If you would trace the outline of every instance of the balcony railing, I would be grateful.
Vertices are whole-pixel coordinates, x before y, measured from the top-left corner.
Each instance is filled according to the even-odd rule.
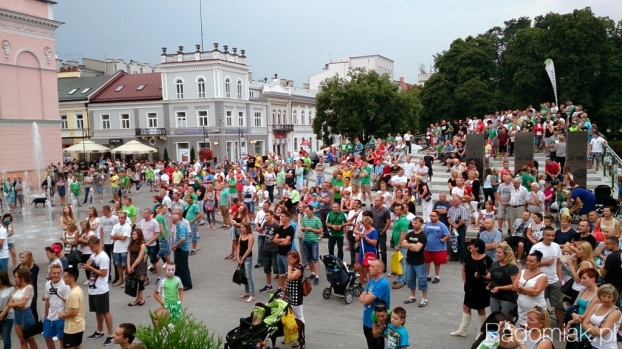
[[[138,136],[154,136],[167,135],[167,132],[166,128],[136,128],[134,133]]]
[[[273,132],[279,132],[286,133],[293,132],[294,128],[294,125],[292,124],[282,124],[278,125],[273,125],[272,128]]]
[[[89,136],[89,131],[90,130],[86,129],[76,128],[78,129],[61,129],[61,137],[66,138],[84,138],[82,137],[88,138]]]

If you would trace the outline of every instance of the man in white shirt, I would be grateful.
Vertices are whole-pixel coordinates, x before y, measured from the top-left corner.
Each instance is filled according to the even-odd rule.
[[[408,178],[404,175],[404,169],[400,167],[397,174],[390,179],[390,183],[393,188],[404,188],[407,186],[407,182]]]
[[[414,170],[415,174],[422,177],[424,183],[427,183],[429,170],[427,166],[425,164],[424,159],[420,159],[418,164],[416,165]]]
[[[560,246],[553,241],[555,237],[555,229],[551,227],[544,227],[543,232],[542,241],[537,243],[531,248],[530,253],[537,251],[541,252],[543,256],[540,265],[540,269],[547,277],[548,281],[548,285],[545,291],[545,295],[549,300],[551,306],[555,308],[556,316],[558,323],[563,323],[564,317],[564,303],[563,305],[564,296],[561,290],[562,264],[561,260],[562,252]]]
[[[0,223],[0,270],[8,271],[8,263],[10,255],[8,245],[8,228],[12,221],[6,218]]]
[[[415,165],[412,161],[411,163],[411,156],[407,154],[405,162],[401,167],[404,169],[404,176],[410,180],[411,174],[415,172],[416,164]]]
[[[513,187],[511,190],[509,205],[505,207],[508,215],[509,222],[515,222],[517,218],[521,218],[523,213],[525,209],[526,200],[528,195],[527,189],[521,185],[521,180],[516,178],[512,180]]]
[[[406,150],[407,154],[410,154],[411,152],[411,144],[412,136],[411,131],[409,131],[403,135],[403,140],[406,146]]]
[[[142,230],[145,244],[147,247],[147,251],[148,255],[151,265],[155,270],[158,280],[160,277],[160,268],[158,264],[158,251],[157,241],[160,237],[160,224],[156,220],[152,218],[151,210],[149,208],[145,208],[142,213],[143,219],[139,222],[138,226]]]
[[[104,242],[104,251],[108,256],[110,260],[113,260],[113,241],[111,238],[111,234],[113,229],[115,225],[119,223],[119,220],[117,216],[112,214],[110,206],[106,205],[102,207],[102,217],[100,217],[99,234],[100,240]],[[116,283],[118,280],[118,273],[115,267],[115,277],[112,283]],[[109,282],[112,276],[111,273],[109,273]]]
[[[595,131],[589,145],[589,154],[588,169],[591,169],[594,161],[596,164],[596,171],[599,171],[599,165],[601,157],[603,152],[604,146],[608,143],[604,138],[600,137],[599,132]]]
[[[540,188],[539,183],[532,183],[530,187],[531,191],[527,193],[525,202],[527,205],[527,210],[531,213],[544,212],[544,205],[545,197],[543,192]]]
[[[255,203],[257,200],[257,191],[255,187],[251,182],[250,178],[246,180],[246,184],[243,188],[243,200],[246,207],[251,220],[254,220],[255,216]]]
[[[99,238],[92,236],[88,241],[89,246],[93,252],[88,261],[81,266],[90,273],[88,290],[89,300],[89,311],[96,313],[97,330],[86,339],[94,339],[104,336],[103,329],[104,320],[108,331],[104,346],[111,345],[113,338],[112,316],[110,312],[109,305],[108,267],[110,263],[108,256],[102,251]]]
[[[57,337],[61,348],[63,348],[64,320],[59,318],[59,313],[65,309],[65,302],[69,296],[70,290],[69,286],[65,285],[62,277],[63,271],[62,266],[56,264],[51,266],[50,271],[50,280],[46,282],[43,299],[45,303],[44,307],[45,311],[45,317],[43,323],[43,335],[47,348],[55,348],[54,337]]]
[[[170,184],[170,177],[166,171],[162,171],[160,177],[160,182],[165,184],[168,185]]]
[[[119,223],[114,226],[112,230],[111,237],[114,243],[113,250],[113,257],[119,278],[118,282],[113,284],[113,287],[121,286],[124,287],[124,270],[127,264],[127,254],[129,243],[130,243],[132,227],[126,214],[121,211],[118,215]]]
[[[254,268],[258,268],[263,267],[263,249],[265,241],[265,233],[263,228],[263,224],[265,223],[266,218],[266,214],[270,209],[270,203],[266,201],[262,203],[262,209],[256,215],[254,222],[257,233],[258,253],[259,255],[257,259],[257,262]]]

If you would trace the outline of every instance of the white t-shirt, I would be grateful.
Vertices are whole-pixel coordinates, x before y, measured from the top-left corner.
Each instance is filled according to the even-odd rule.
[[[105,216],[100,217],[100,226],[99,224],[100,231],[103,231],[103,237],[104,243],[105,245],[109,245],[113,243],[110,237],[113,227],[117,224],[119,224],[119,220],[117,216],[112,214],[110,218],[109,218]]]
[[[154,235],[156,235],[156,233],[160,233],[160,228],[159,224],[155,219],[151,219],[147,221],[143,218],[139,223],[138,227],[139,226],[143,233],[144,241],[147,242],[153,239]],[[156,240],[154,240],[154,242],[147,246],[155,246],[156,244]]]
[[[532,253],[537,250],[543,254],[542,260],[544,261],[548,259],[553,258],[555,263],[546,266],[542,265],[540,267],[541,271],[547,276],[548,282],[549,285],[559,281],[557,273],[557,264],[562,254],[561,250],[558,244],[553,241],[550,246],[546,246],[543,242],[539,242],[532,247],[530,253]]]
[[[0,225],[0,237],[3,241],[2,245],[0,248],[0,259],[9,258],[10,255],[8,247],[8,230],[4,226]]]
[[[357,224],[361,222],[362,218],[362,210],[358,209],[360,210],[357,212],[354,210],[350,210],[347,218],[349,222],[353,217],[357,216],[351,222]],[[353,229],[353,227],[348,227],[348,231],[352,231]]]
[[[254,186],[250,185],[247,185],[243,187],[243,196],[244,202],[249,202],[247,203],[253,202],[254,198],[254,196],[253,194],[257,192],[256,188]]]
[[[95,295],[104,294],[109,291],[108,276],[103,277],[95,274],[96,273],[92,273],[89,279],[88,294],[91,295]],[[92,262],[91,264],[95,269],[102,270],[108,270],[109,268],[110,260],[108,256],[105,252],[102,251],[98,254],[92,254],[90,258]],[[125,240],[129,243],[129,239]]]
[[[410,178],[411,174],[414,173],[415,169],[415,164],[411,162],[409,163],[407,162],[402,165],[402,167],[404,170],[404,175],[406,178]]]
[[[44,300],[49,300],[49,307],[47,319],[51,321],[57,321],[59,312],[65,308],[65,302],[69,296],[70,291],[70,287],[65,284],[62,278],[57,284],[52,284],[52,281],[47,281],[45,286],[44,295]]]
[[[402,176],[396,175],[392,177],[391,178],[390,183],[394,182],[398,184],[403,184],[407,183],[407,178],[406,176]]]
[[[407,133],[405,135],[404,133],[403,139],[406,143],[407,142],[411,140],[411,135]]]
[[[605,142],[605,140],[601,137],[597,137],[599,138],[594,137],[590,142],[591,147],[591,151],[597,153],[602,153],[603,151],[603,146]]]
[[[132,228],[130,224],[126,220],[126,224],[122,225],[119,223],[114,226],[111,235],[120,236],[124,236],[128,237],[124,240],[115,240],[114,242],[113,253],[127,253],[131,237],[131,232]]]
[[[428,179],[428,175],[429,171],[428,167],[424,165],[422,166],[418,164],[418,165],[415,166],[415,170],[414,170],[416,174],[422,177],[424,183],[426,183]]]
[[[161,182],[168,184],[170,183],[170,179],[169,175],[165,172],[163,172],[160,177]]]

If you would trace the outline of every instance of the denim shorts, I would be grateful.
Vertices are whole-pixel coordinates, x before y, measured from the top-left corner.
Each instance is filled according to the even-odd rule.
[[[3,270],[8,271],[8,268],[9,258],[1,258],[0,261],[0,270]]]
[[[165,257],[170,255],[171,253],[170,240],[167,238],[163,239],[159,239],[159,249],[157,255],[160,257]]]
[[[127,252],[123,252],[125,253],[113,253],[113,256],[114,264],[118,266],[123,266],[124,268],[127,264]]]
[[[198,242],[198,241],[200,237],[198,231],[198,224],[196,223],[192,223],[194,224],[190,224],[191,235],[191,239],[194,243]]]
[[[29,308],[25,309],[14,309],[14,315],[13,322],[15,326],[20,326],[23,328],[21,329],[27,328],[32,325],[35,324],[35,320],[31,310],[32,309]]]
[[[64,332],[64,325],[65,319],[60,319],[52,321],[47,318],[43,320],[43,337],[46,338],[53,338],[51,337],[63,338]]]
[[[15,247],[15,243],[8,242],[10,243],[8,243],[8,248],[9,250]]]
[[[308,241],[303,241],[303,244],[302,249],[307,260],[307,261],[312,262],[318,262],[319,248],[319,244],[318,242]]]
[[[283,255],[277,254],[277,262],[278,272],[280,276],[285,276],[287,273],[288,264],[287,255]]]
[[[244,203],[246,207],[247,208],[249,213],[254,213],[254,209],[255,203],[251,201],[252,202],[248,202],[244,201]]]
[[[427,275],[425,265],[425,263],[420,265],[414,265],[407,263],[405,263],[406,270],[405,271],[407,279],[407,285],[409,289],[415,289],[418,284],[418,288],[421,292],[428,289]]]
[[[159,250],[157,244],[153,246],[147,246],[147,251],[149,258],[150,262],[154,264],[158,262],[158,254]]]

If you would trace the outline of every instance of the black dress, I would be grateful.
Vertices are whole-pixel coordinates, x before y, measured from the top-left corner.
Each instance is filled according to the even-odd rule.
[[[475,277],[475,272],[482,276],[486,275],[493,262],[491,258],[487,256],[475,261],[469,253],[465,259],[464,265],[466,274],[466,281],[464,285],[464,290],[465,294],[463,304],[472,309],[483,309],[490,306],[490,291],[486,288],[487,284],[485,279],[482,277]]]

